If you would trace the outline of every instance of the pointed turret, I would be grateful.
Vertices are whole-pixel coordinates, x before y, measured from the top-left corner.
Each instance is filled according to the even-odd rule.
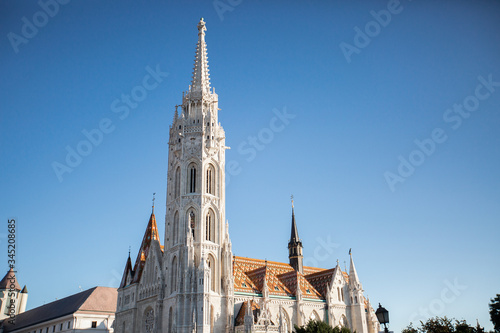
[[[21,288],[17,280],[17,278],[13,269],[14,268],[10,268],[10,269],[4,277],[0,282],[0,290],[9,289],[10,289],[10,285],[11,286],[15,286],[11,289],[14,289],[21,292]]]
[[[160,242],[156,220],[154,213],[154,205],[153,203],[152,211],[139,251],[135,263],[133,271],[134,271],[134,283],[140,281],[140,280],[145,263],[152,241],[156,241]]]
[[[354,263],[352,256],[351,249],[349,252],[350,258],[350,262],[349,279],[349,283],[350,285],[355,287],[358,289],[362,289],[361,285]]]
[[[130,249],[128,257],[122,278],[119,288],[122,288],[126,286],[127,284],[127,279],[129,275],[129,273],[132,278],[133,276],[132,266],[131,264]]]
[[[198,25],[198,40],[195,57],[192,80],[190,92],[196,92],[209,93],[210,89],[210,84],[207,53],[205,38],[205,33],[206,29],[205,22],[202,17]]]
[[[289,262],[292,267],[297,271],[303,274],[303,266],[302,243],[298,235],[297,226],[295,220],[294,211],[293,198],[292,201],[292,217],[291,236],[290,240],[288,244],[289,254]]]

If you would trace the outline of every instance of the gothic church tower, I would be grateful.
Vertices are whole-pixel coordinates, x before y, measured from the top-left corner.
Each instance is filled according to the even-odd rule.
[[[166,286],[163,307],[163,325],[168,327],[168,332],[227,332],[231,330],[234,310],[233,293],[232,252],[225,215],[225,133],[218,119],[218,96],[210,85],[208,63],[205,39],[205,23],[202,18],[198,25],[198,36],[192,81],[187,92],[183,94],[182,105],[176,107],[173,123],[170,128],[167,182],[166,216],[164,260]]]

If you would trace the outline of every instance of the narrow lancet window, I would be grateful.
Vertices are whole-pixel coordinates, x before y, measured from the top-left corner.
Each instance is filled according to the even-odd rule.
[[[210,194],[215,195],[215,171],[214,167],[210,164],[211,165],[208,165],[206,172],[206,193]]]
[[[196,191],[196,166],[194,165],[190,165],[188,169],[188,179],[189,193],[195,193]]]

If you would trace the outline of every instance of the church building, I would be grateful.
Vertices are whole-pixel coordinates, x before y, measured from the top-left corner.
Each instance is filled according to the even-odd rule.
[[[289,263],[284,263],[233,256],[225,213],[225,143],[225,133],[218,119],[218,96],[210,83],[205,37],[206,23],[202,18],[198,24],[198,39],[191,85],[183,95],[181,109],[176,108],[169,134],[166,211],[164,244],[161,243],[153,208],[137,257],[133,262],[129,255],[118,291],[115,333],[143,333],[175,332],[179,333],[226,332],[293,332],[293,325],[306,325],[310,319],[322,320],[332,326],[343,326],[359,333],[378,333],[380,326],[370,302],[363,294],[363,289],[351,255],[349,272],[342,271],[338,263],[335,268],[327,269],[303,266],[303,251],[292,202],[291,235],[288,245]]]

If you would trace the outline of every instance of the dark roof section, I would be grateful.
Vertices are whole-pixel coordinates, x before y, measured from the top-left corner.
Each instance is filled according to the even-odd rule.
[[[292,206],[292,221],[291,234],[290,243],[296,243],[300,241],[298,235],[297,227],[296,225],[294,213],[294,209]]]
[[[85,311],[110,312],[113,313],[116,311],[117,296],[117,288],[95,287],[90,289],[47,304],[41,306],[17,315],[15,325],[9,324],[7,319],[3,321],[4,332],[10,332],[51,320],[75,313],[80,310]]]
[[[126,286],[127,284],[127,277],[130,272],[132,279],[134,275],[134,271],[132,269],[130,254],[129,252],[129,254],[124,271],[121,282],[119,288],[122,288]]]
[[[22,290],[21,293],[27,294],[28,293],[27,286],[25,285]]]
[[[14,288],[19,291],[21,291],[21,288],[17,280],[15,273],[12,268],[11,268],[0,282],[0,290],[3,289],[10,289],[11,282],[12,278],[14,279],[14,283],[15,287]]]

